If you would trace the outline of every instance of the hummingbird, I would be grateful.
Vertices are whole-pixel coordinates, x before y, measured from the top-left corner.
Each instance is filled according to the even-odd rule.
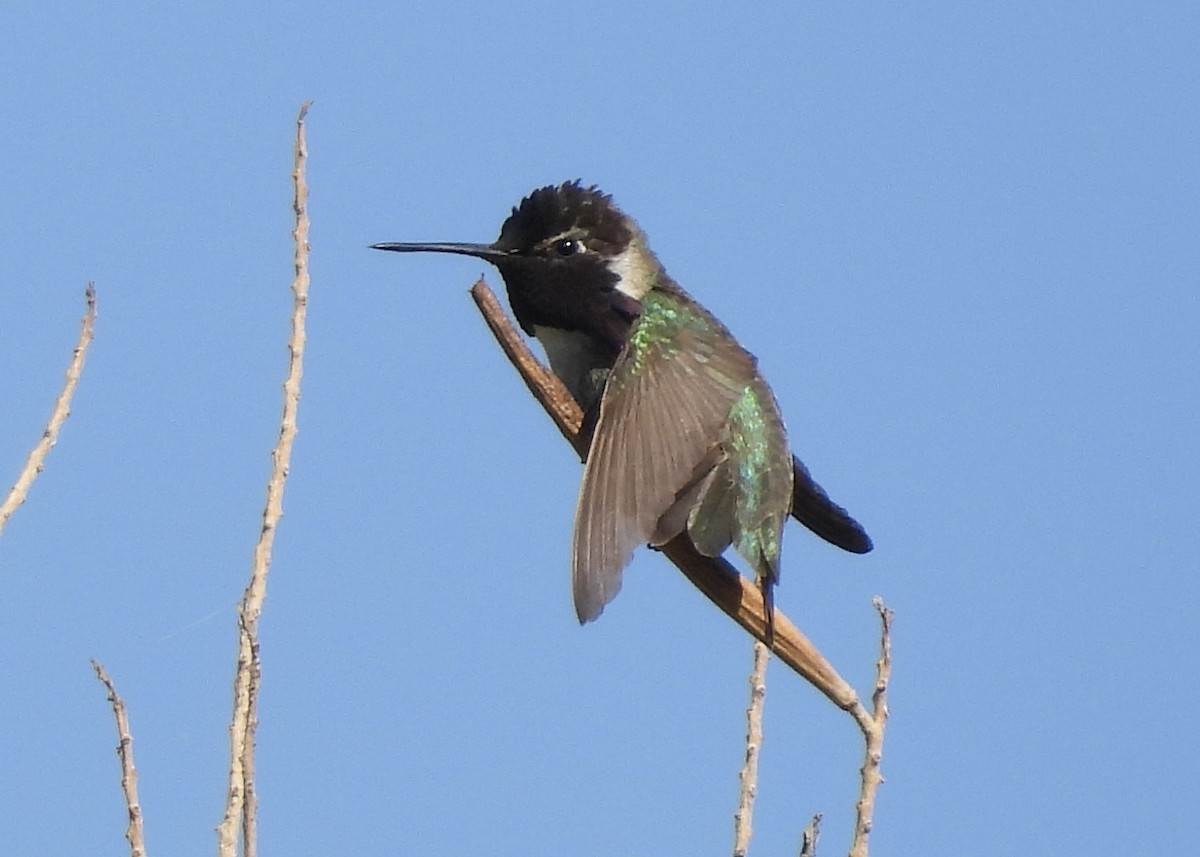
[[[754,571],[763,594],[771,637],[774,587],[779,578],[783,529],[790,512],[821,538],[851,553],[867,553],[873,546],[865,530],[824,492],[790,450],[780,409],[754,358],[717,318],[673,280],[650,248],[644,231],[602,191],[577,180],[536,189],[513,208],[493,243],[380,243],[372,248],[400,252],[436,252],[471,256],[495,265],[505,283],[511,308],[521,328],[541,343],[551,367],[583,409],[587,453],[575,516],[571,563],[575,611],[581,624],[595,620],[620,589],[622,573],[638,546],[660,547],[684,532],[701,554],[716,558],[732,545]]]

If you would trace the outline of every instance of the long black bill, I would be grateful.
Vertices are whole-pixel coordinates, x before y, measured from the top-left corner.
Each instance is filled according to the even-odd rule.
[[[494,263],[503,260],[511,255],[510,251],[500,250],[491,245],[474,243],[379,243],[371,245],[372,249],[400,252],[434,252],[464,255],[482,259]]]

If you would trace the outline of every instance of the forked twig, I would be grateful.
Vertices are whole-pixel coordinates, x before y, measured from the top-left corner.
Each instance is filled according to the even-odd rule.
[[[889,712],[887,702],[887,691],[892,669],[891,635],[892,611],[883,604],[882,599],[875,597],[872,602],[880,618],[880,655],[876,665],[876,682],[872,697],[872,711],[868,712],[862,704],[856,705],[850,712],[862,731],[865,743],[865,760],[860,772],[860,795],[856,805],[856,822],[850,857],[867,857],[870,834],[872,830],[875,801],[879,785],[883,782],[880,766],[882,757],[884,734]]]

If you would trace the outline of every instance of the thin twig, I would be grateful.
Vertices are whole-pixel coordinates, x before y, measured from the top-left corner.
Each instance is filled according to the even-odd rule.
[[[879,616],[881,625],[880,655],[876,665],[876,682],[872,697],[873,711],[869,714],[861,703],[850,711],[863,733],[865,744],[865,760],[860,772],[860,795],[856,805],[856,822],[850,857],[867,857],[877,791],[884,779],[880,771],[885,728],[889,713],[887,703],[887,690],[892,668],[891,636],[892,611],[884,605],[882,599],[875,597],[872,602]]]
[[[97,316],[94,283],[89,282],[85,290],[87,309],[82,321],[81,331],[66,376],[64,385],[56,400],[49,420],[41,438],[30,453],[20,474],[0,507],[0,533],[18,507],[22,505],[34,480],[42,472],[47,455],[56,442],[60,429],[70,413],[71,400],[83,370],[87,351],[93,338],[95,321]]]
[[[756,640],[753,647],[753,665],[749,680],[750,688],[750,701],[747,710],[747,728],[745,761],[739,775],[740,784],[738,809],[735,814],[734,827],[735,834],[734,857],[745,857],[748,851],[752,832],[753,806],[757,791],[758,773],[758,764],[763,737],[762,721],[765,696],[765,676],[769,653],[765,644]]]
[[[91,663],[98,679],[102,682],[107,691],[107,698],[111,706],[115,717],[119,741],[117,748],[117,753],[121,768],[121,785],[127,809],[129,823],[125,834],[131,850],[131,857],[145,857],[146,851],[144,840],[143,819],[137,791],[137,775],[133,755],[133,742],[125,704],[115,688],[114,684],[101,664],[93,659]]]
[[[305,171],[307,153],[304,122],[311,101],[301,107],[297,120],[294,173],[296,227],[293,232],[295,248],[294,264],[292,329],[289,344],[290,356],[288,374],[284,383],[284,399],[279,438],[272,454],[272,471],[269,479],[261,533],[255,548],[250,579],[239,607],[239,649],[235,676],[233,714],[230,728],[231,750],[227,800],[224,816],[218,827],[218,854],[222,857],[235,857],[240,819],[245,857],[256,855],[256,800],[254,784],[254,754],[258,691],[261,674],[257,625],[263,606],[275,532],[282,515],[282,497],[297,429],[296,417],[299,403],[305,341],[305,319],[309,284],[307,190]]]
[[[579,434],[583,413],[560,380],[544,367],[530,351],[487,284],[481,279],[471,289],[471,294],[489,327],[533,394],[546,410],[562,434],[582,454],[584,450]],[[663,546],[663,552],[703,594],[755,638],[765,643],[767,623],[761,591],[724,559],[707,557],[699,553],[683,534]],[[775,612],[773,651],[782,661],[802,676],[840,708],[848,711],[860,703],[856,693],[804,634],[777,608]]]

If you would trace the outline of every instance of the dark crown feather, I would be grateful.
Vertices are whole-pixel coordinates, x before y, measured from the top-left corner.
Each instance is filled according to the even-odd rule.
[[[504,223],[496,246],[521,252],[528,251],[545,239],[575,230],[586,236],[588,246],[601,253],[616,254],[627,246],[632,236],[627,220],[608,195],[595,186],[583,187],[579,179],[537,189],[524,198]]]

